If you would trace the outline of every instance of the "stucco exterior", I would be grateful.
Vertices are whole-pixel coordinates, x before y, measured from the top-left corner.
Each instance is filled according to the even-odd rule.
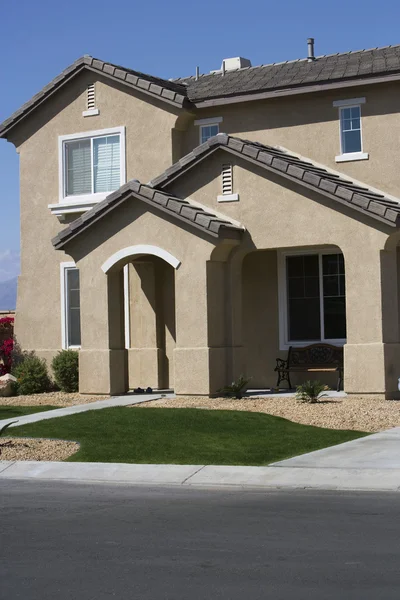
[[[394,398],[400,373],[400,269],[397,227],[392,227],[247,161],[219,149],[165,186],[164,190],[245,228],[241,241],[212,237],[135,198],[120,204],[56,252],[50,241],[79,214],[68,215],[62,224],[47,206],[59,202],[59,136],[124,126],[126,139],[126,179],[146,183],[199,144],[199,128],[193,121],[221,116],[220,131],[268,145],[282,147],[397,198],[400,194],[397,151],[400,122],[397,82],[301,96],[254,101],[202,109],[167,104],[94,73],[83,71],[36,109],[8,135],[20,154],[21,222],[21,274],[18,285],[16,335],[23,348],[35,351],[49,361],[62,347],[62,311],[60,263],[73,261],[80,272],[81,347],[80,352],[80,392],[118,394],[134,387],[174,388],[177,394],[211,394],[243,373],[252,378],[252,387],[274,387],[276,379],[275,358],[287,356],[287,347],[282,342],[282,254],[288,250],[336,249],[345,259],[347,340],[344,346],[344,389],[349,393],[381,393]],[[362,97],[366,99],[362,106],[363,149],[370,159],[337,164],[334,157],[340,153],[338,111],[333,101]],[[135,244],[144,244],[169,253],[180,263],[175,269],[156,255],[127,256],[106,273],[101,268],[112,255]],[[229,163],[233,170],[233,191],[239,201],[220,202],[222,165]],[[85,117],[87,85],[95,81],[97,116]],[[329,384],[334,385],[332,376],[324,376]],[[296,384],[305,378],[298,374]]]

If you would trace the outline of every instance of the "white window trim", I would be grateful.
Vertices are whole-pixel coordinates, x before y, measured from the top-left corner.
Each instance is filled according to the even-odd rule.
[[[366,100],[365,96],[360,98],[346,99],[342,100],[338,100],[333,102],[333,107],[347,107],[351,106],[365,104]]]
[[[328,339],[321,335],[321,339],[317,340],[290,341],[288,333],[287,288],[286,263],[286,257],[296,255],[310,255],[317,254],[320,256],[328,254],[337,254],[341,251],[336,248],[325,248],[317,247],[312,249],[296,250],[278,251],[278,301],[279,323],[279,344],[280,350],[287,350],[291,347],[301,347],[309,345],[313,343],[326,343],[338,346],[342,346],[346,343],[346,339]],[[324,331],[323,312],[323,295],[321,292],[320,297],[320,311],[321,329],[322,335]],[[319,268],[320,286],[322,277],[322,262],[319,258]]]
[[[126,182],[126,166],[125,143],[125,126],[118,127],[84,132],[60,136],[58,138],[59,166],[59,204],[70,204],[96,203],[105,199],[111,192],[104,192],[89,194],[69,196],[65,196],[65,159],[64,144],[68,141],[120,134],[120,154],[121,158],[120,177],[120,187]]]
[[[81,346],[68,345],[68,333],[67,329],[68,325],[67,313],[66,290],[66,274],[68,269],[72,268],[76,268],[75,262],[72,261],[68,262],[60,262],[60,283],[61,305],[61,342],[62,349],[80,349]]]
[[[196,120],[194,121],[194,125],[197,126],[206,126],[216,124],[223,122],[223,117],[217,117],[213,118],[208,118]]]
[[[369,154],[364,152],[354,152],[356,153],[352,153],[342,154],[335,157],[335,162],[339,163],[343,162],[347,162],[363,160],[368,160],[369,158]]]
[[[366,98],[355,98],[346,100],[334,101],[332,106],[339,108],[339,128],[340,150],[340,154],[335,157],[335,162],[339,163],[342,162],[347,162],[363,160],[368,160],[370,154],[363,152],[362,116],[361,105],[366,102]],[[360,129],[361,151],[350,153],[343,153],[343,148],[342,116],[342,110],[345,108],[352,108],[355,107],[360,107]]]

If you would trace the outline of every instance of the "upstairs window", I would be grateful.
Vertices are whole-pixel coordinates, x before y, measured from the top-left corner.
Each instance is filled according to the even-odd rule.
[[[95,132],[91,135],[85,134],[73,136],[66,136],[61,139],[62,175],[61,188],[61,198],[74,199],[72,198],[97,195],[99,200],[120,187],[125,181],[125,172],[124,139],[123,132],[118,130],[110,130],[102,132]]]
[[[222,123],[223,119],[222,117],[210,117],[212,118],[199,119],[194,121],[194,125],[199,127],[199,143],[201,144],[206,142],[210,138],[215,136],[219,133],[220,129],[220,123]]]
[[[219,132],[219,126],[218,124],[214,124],[212,125],[205,125],[200,127],[201,137],[200,143],[204,143],[210,138],[218,134]]]
[[[341,148],[342,154],[346,154],[360,152],[362,151],[361,130],[361,106],[353,106],[351,107],[344,107],[340,109],[341,142]]]
[[[369,158],[368,153],[363,152],[361,113],[361,106],[366,102],[366,98],[356,98],[352,99],[334,101],[333,106],[339,109],[340,137],[340,154],[335,157],[336,162],[344,162],[356,160],[365,160]]]

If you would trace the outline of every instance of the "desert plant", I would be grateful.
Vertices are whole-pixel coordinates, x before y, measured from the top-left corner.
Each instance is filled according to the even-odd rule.
[[[19,422],[17,421],[12,421],[3,426],[0,430],[0,437],[2,436],[8,427],[9,427],[13,424]],[[12,445],[12,440],[10,440],[10,441],[2,443],[0,443],[0,455],[2,451],[2,447],[7,447]]]
[[[317,403],[320,398],[326,396],[327,394],[322,392],[329,390],[329,387],[317,380],[313,381],[309,380],[296,387],[296,398],[303,402],[313,403]]]
[[[243,393],[246,387],[250,380],[250,378],[246,379],[242,374],[237,380],[232,382],[232,384],[224,387],[216,391],[223,396],[237,399],[241,399],[243,397]]]
[[[41,393],[49,391],[51,385],[45,360],[33,355],[28,355],[13,369],[13,373],[17,380],[17,391],[19,395]]]
[[[65,392],[77,392],[79,384],[79,368],[78,364],[79,360],[79,352],[72,350],[62,350],[53,358],[52,365],[55,381],[60,389]]]

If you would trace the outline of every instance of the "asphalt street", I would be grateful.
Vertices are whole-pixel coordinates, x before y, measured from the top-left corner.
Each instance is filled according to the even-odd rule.
[[[398,600],[400,592],[400,495],[392,493],[371,493],[288,491],[252,491],[133,487],[133,486],[24,481],[3,481],[0,485],[1,510],[0,541],[0,600],[100,600],[112,598],[141,600],[266,599],[326,600],[342,598],[346,600]]]

